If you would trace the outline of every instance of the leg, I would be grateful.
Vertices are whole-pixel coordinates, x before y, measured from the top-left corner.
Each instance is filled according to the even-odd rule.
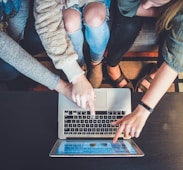
[[[0,82],[1,82],[5,83],[9,91],[10,90],[27,90],[27,86],[23,80],[22,82],[22,78],[23,78],[21,75],[14,67],[7,63],[3,60],[0,57]]]
[[[29,0],[27,1],[23,1],[20,8],[18,13],[12,18],[9,19],[8,28],[8,30],[7,30],[9,34],[14,40],[19,41],[22,37],[26,22],[28,16],[28,12]],[[11,80],[15,79],[19,76],[19,72],[13,67],[1,59],[0,60],[0,80]],[[5,54],[0,54],[0,55],[4,55]]]
[[[111,80],[116,80],[121,76],[121,72],[119,67],[118,65],[122,58],[122,57],[129,49],[133,44],[141,29],[143,25],[143,18],[141,17],[133,17],[131,18],[122,16],[117,8],[117,4],[114,9],[112,9],[116,11],[113,17],[116,21],[112,21],[113,25],[112,26],[111,34],[108,46],[107,66],[107,70]],[[127,83],[128,82],[124,79],[116,86],[120,87],[124,87]]]
[[[165,38],[167,35],[166,36],[166,32],[167,31],[163,32],[159,35],[159,44],[158,55],[158,59],[157,64],[153,64],[150,70],[143,78],[139,80],[136,86],[135,91],[140,92],[146,92],[149,88],[151,83],[155,76],[157,72],[159,67],[161,66],[164,61],[162,54],[162,49],[164,42]]]
[[[20,8],[17,14],[13,17],[8,20],[8,26],[7,31],[8,35],[16,41],[18,42],[23,38],[25,26],[26,24],[29,12],[29,5],[30,1],[28,0],[24,1],[22,1],[21,4]],[[0,77],[1,80],[5,80],[7,85],[10,90],[22,90],[26,88],[24,84],[21,79],[20,80],[21,75],[16,69],[7,63],[2,60],[0,62],[0,66],[1,70]],[[4,53],[2,54],[0,54],[1,55],[5,55]]]
[[[78,56],[78,62],[80,66],[83,66],[84,62],[85,64],[83,50],[84,37],[83,35],[81,21],[82,23],[81,14],[78,10],[77,10],[73,8],[69,9],[68,9],[63,12],[64,23],[66,31],[67,32],[69,37],[71,40],[75,50],[77,52]]]
[[[87,41],[89,45],[91,58],[93,65],[100,63],[102,61],[104,52],[106,48],[109,38],[109,28],[108,26],[106,16],[107,18],[107,11],[105,6],[103,3],[99,3],[95,2],[94,3],[90,3],[85,7],[84,12],[84,18],[85,32],[85,36]]]
[[[40,38],[35,29],[34,22],[35,24],[35,20],[33,14],[33,5],[34,1],[31,1],[30,3],[29,16],[27,20],[26,26],[24,32],[24,36],[20,43],[23,48],[29,53],[32,55],[38,54],[44,52],[45,50],[40,39]]]
[[[0,81],[4,81],[16,79],[19,75],[19,72],[13,67],[0,58]]]
[[[26,0],[21,2],[21,6],[17,14],[13,17],[9,19],[8,24],[8,33],[14,40],[18,42],[23,38],[24,32],[25,27],[29,13],[29,9],[30,1],[28,0]]]
[[[109,9],[110,8],[111,0],[104,0],[104,2],[107,8]]]
[[[89,76],[89,80],[93,87],[97,88],[100,87],[102,80],[103,76],[102,71],[102,65],[103,55],[105,51],[109,38],[110,34],[109,33],[109,29],[107,21],[108,13],[107,9],[104,3],[99,3],[95,2],[93,3],[89,3],[84,9],[84,16],[85,34],[86,40],[89,46],[91,59],[91,68]]]

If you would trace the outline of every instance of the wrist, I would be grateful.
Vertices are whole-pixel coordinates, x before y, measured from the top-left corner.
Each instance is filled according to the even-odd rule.
[[[82,75],[79,75],[72,80],[72,84],[76,84],[77,82],[81,82],[83,78],[84,80],[86,78],[84,74],[80,74]]]
[[[151,114],[154,110],[155,109],[153,109],[142,101],[140,101],[139,105],[142,107]]]
[[[64,73],[65,73],[69,81],[70,82],[74,82],[79,76],[84,75],[85,72],[84,72],[76,61],[71,61],[69,62],[62,67],[64,68],[62,68]]]
[[[56,87],[55,88],[56,91],[62,93],[63,93],[65,88],[67,85],[68,84],[64,81],[60,79]]]
[[[139,105],[135,108],[135,113],[141,117],[142,115],[143,119],[145,116],[146,120],[150,115],[149,111],[146,110],[143,106]]]

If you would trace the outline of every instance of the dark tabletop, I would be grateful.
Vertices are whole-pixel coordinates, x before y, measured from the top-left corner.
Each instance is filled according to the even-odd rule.
[[[183,108],[183,93],[168,93],[165,95],[157,106],[155,110],[148,120],[139,139],[134,139],[146,155],[144,157],[136,158],[50,158],[48,155],[57,138],[57,104],[58,98],[57,93],[53,92],[0,92],[0,170],[7,170],[13,169],[18,170],[48,170],[46,169],[53,170],[100,170],[183,170]],[[142,97],[142,94],[138,93],[132,93],[132,103],[134,108]]]

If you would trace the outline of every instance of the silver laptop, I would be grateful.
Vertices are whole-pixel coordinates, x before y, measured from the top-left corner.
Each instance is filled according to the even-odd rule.
[[[144,153],[142,151],[132,139],[123,139],[123,134],[121,134],[121,137],[115,145],[112,141],[118,127],[116,126],[112,126],[111,123],[116,120],[131,112],[131,91],[126,88],[100,88],[98,89],[94,89],[96,95],[95,106],[96,114],[94,119],[92,119],[89,110],[82,109],[74,103],[61,94],[59,94],[58,99],[58,138],[49,155],[51,157],[137,157],[144,156]]]

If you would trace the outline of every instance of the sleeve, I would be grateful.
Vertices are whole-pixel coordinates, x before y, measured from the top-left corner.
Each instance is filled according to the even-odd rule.
[[[52,90],[57,86],[60,79],[60,77],[50,71],[36,60],[36,59],[29,55],[25,50],[21,48],[19,44],[18,44],[5,33],[0,31],[0,58],[7,62],[9,64],[16,68],[17,70],[26,76],[37,82],[38,82]]]
[[[183,14],[174,18],[172,25],[173,25],[172,30],[171,28],[168,32],[168,35],[163,46],[162,50],[162,54],[164,59],[166,63],[176,71],[179,72],[183,72]]]
[[[140,4],[140,0],[117,0],[118,7],[121,14],[128,17],[132,17],[136,15],[138,9]]]
[[[52,59],[53,63],[57,69],[62,69],[65,73],[66,74],[69,81],[72,82],[73,79],[80,75],[84,74],[84,72],[80,67],[77,61],[78,56],[74,50],[73,46],[69,38],[68,37],[64,27],[64,24],[62,18],[62,12],[63,4],[64,2],[60,0],[35,0],[34,9],[35,23],[35,27],[45,49],[49,57]]]

